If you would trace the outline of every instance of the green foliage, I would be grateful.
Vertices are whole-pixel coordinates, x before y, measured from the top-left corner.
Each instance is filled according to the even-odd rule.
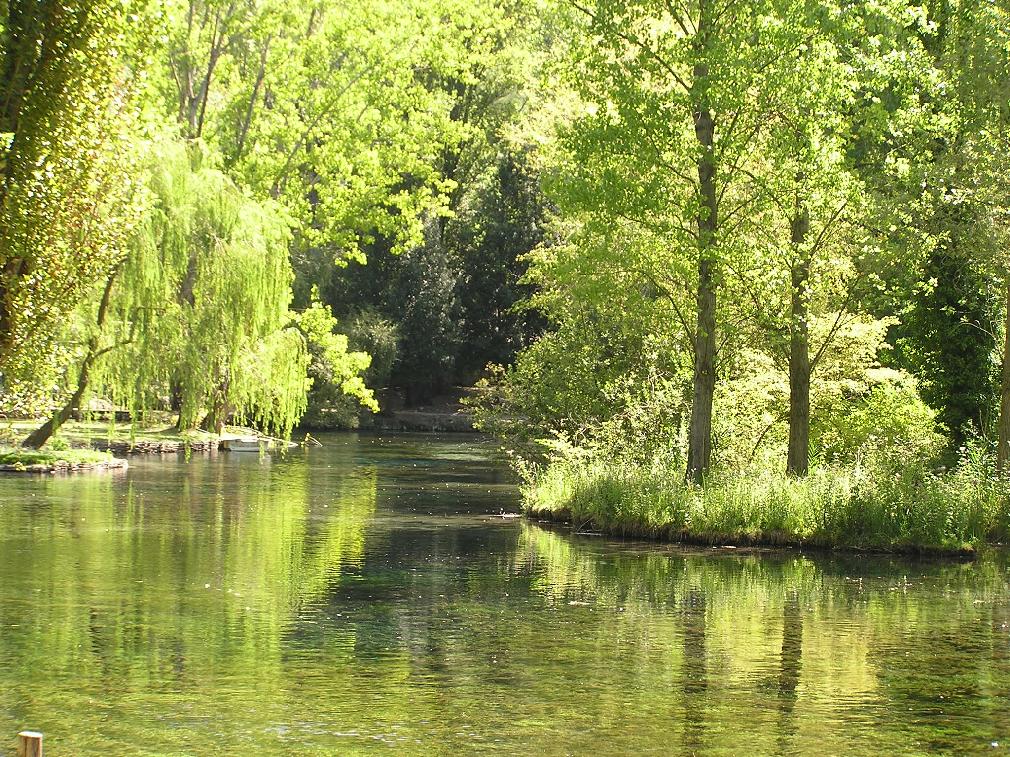
[[[1010,34],[1010,14],[1004,3],[975,3],[956,0],[937,0],[926,5],[935,33],[925,39],[933,73],[944,93],[928,104],[938,124],[913,163],[914,192],[923,196],[911,206],[910,220],[930,240],[910,292],[912,303],[900,333],[902,357],[920,380],[923,396],[946,428],[954,451],[978,434],[988,435],[995,423],[994,399],[1002,317],[1000,289],[1007,272],[1006,246],[1007,212],[1008,98],[1010,94],[1010,56],[1006,52]]]
[[[314,429],[342,429],[357,428],[362,407],[377,413],[379,406],[370,387],[382,387],[381,375],[372,374],[372,370],[376,365],[375,354],[380,358],[379,370],[388,370],[390,363],[395,356],[396,334],[390,323],[373,314],[365,313],[347,323],[348,336],[334,333],[337,322],[327,306],[314,302],[311,307],[299,314],[299,323],[309,342],[309,349],[312,359],[308,369],[312,384],[307,400],[308,404],[300,425]],[[376,352],[372,353],[368,339],[374,339]],[[363,347],[368,351],[350,351],[352,343],[354,348]]]
[[[425,228],[424,243],[396,255],[389,243],[377,242],[368,248],[368,265],[353,263],[335,272],[324,290],[327,301],[347,314],[342,319],[349,323],[359,310],[376,311],[396,326],[399,348],[388,379],[393,385],[405,388],[413,401],[423,401],[457,381],[472,381],[488,362],[510,362],[520,348],[530,343],[541,324],[531,311],[519,309],[516,304],[531,288],[520,282],[527,265],[521,258],[543,240],[544,205],[535,180],[518,165],[514,156],[505,156],[487,183],[475,182],[459,199],[459,213],[451,219],[430,219]]]
[[[910,458],[935,459],[942,450],[944,439],[936,430],[936,414],[918,395],[913,381],[900,375],[894,380],[885,380],[873,387],[867,394],[831,404],[815,422],[812,439],[818,455],[827,462],[852,463],[867,449],[901,449],[907,451]]]
[[[0,362],[5,408],[22,411],[41,395],[54,403],[90,379],[90,393],[135,411],[174,407],[181,427],[219,427],[230,417],[287,435],[307,410],[352,422],[362,407],[377,409],[369,385],[404,388],[417,403],[494,365],[476,404],[478,421],[538,464],[569,450],[641,467],[737,470],[774,469],[808,444],[816,466],[856,466],[901,447],[929,460],[938,449],[934,420],[959,448],[993,426],[1000,300],[1009,235],[1010,20],[1005,3],[812,0],[690,0],[677,4],[624,0],[548,4],[491,0],[368,0],[364,3],[180,0],[144,9],[102,2],[11,4],[3,23],[5,153],[0,201]],[[152,21],[163,31],[157,46],[146,35]]]
[[[207,412],[210,424],[222,424],[230,414],[275,434],[287,435],[305,412],[310,359],[339,390],[375,405],[359,374],[369,365],[367,355],[348,352],[346,338],[332,332],[336,323],[328,309],[315,303],[300,314],[289,311],[291,271],[288,259],[289,229],[285,212],[272,201],[256,202],[244,195],[213,163],[213,153],[195,144],[185,145],[170,139],[153,144],[149,183],[155,202],[120,269],[109,307],[111,318],[101,335],[109,349],[94,370],[93,392],[138,411],[163,404],[166,397],[177,403],[180,428],[193,428]]]
[[[992,423],[991,414],[995,402],[998,366],[996,359],[997,338],[1000,328],[998,282],[992,282],[976,263],[964,259],[960,251],[953,253],[945,245],[937,247],[922,269],[923,282],[915,289],[913,305],[901,330],[902,355],[920,380],[924,400],[938,412],[938,421],[949,431],[952,448],[957,449],[973,436],[988,431]]]
[[[348,336],[334,333],[337,323],[328,307],[314,302],[310,307],[296,315],[296,324],[307,340],[319,373],[325,375],[327,382],[336,386],[347,396],[357,398],[361,404],[374,412],[378,411],[378,406],[370,389],[366,387],[362,374],[370,367],[371,357],[365,352],[350,352],[348,348]]]
[[[512,308],[527,289],[518,282],[526,266],[519,258],[542,240],[545,203],[539,189],[539,170],[524,122],[531,97],[535,96],[541,28],[540,8],[534,3],[470,0],[445,4],[441,44],[442,64],[425,67],[421,76],[427,96],[447,108],[441,143],[433,164],[448,188],[443,208],[429,209],[420,216],[419,235],[409,244],[400,244],[397,236],[386,233],[371,234],[362,248],[368,263],[334,270],[315,250],[295,261],[298,278],[319,281],[326,300],[344,320],[360,309],[374,309],[397,325],[401,347],[389,381],[415,402],[423,402],[457,382],[473,382],[488,361],[509,362],[540,328],[536,318]]]
[[[488,363],[510,364],[519,351],[530,344],[543,328],[543,320],[535,311],[520,306],[520,302],[532,294],[533,288],[524,279],[527,269],[526,255],[547,241],[548,205],[541,192],[531,155],[527,151],[521,154],[505,153],[498,156],[493,181],[479,189],[472,202],[461,208],[454,223],[460,270],[457,286],[461,324],[461,350],[456,362],[458,374],[466,380],[479,374]]]
[[[497,323],[516,300],[517,256],[535,243],[537,222],[508,217],[513,207],[537,214],[535,173],[495,172],[501,146],[518,142],[515,128],[536,73],[530,42],[521,32],[536,27],[536,10],[524,3],[462,0],[374,0],[351,7],[329,2],[296,7],[267,0],[228,4],[210,0],[172,0],[155,8],[97,4],[45,4],[32,10],[13,3],[6,38],[7,70],[28,71],[15,56],[42,47],[37,35],[54,34],[52,97],[33,87],[31,102],[48,109],[37,130],[59,147],[79,147],[81,166],[70,165],[65,178],[47,173],[34,189],[19,176],[11,180],[16,190],[45,195],[44,220],[24,232],[53,235],[98,201],[105,225],[85,234],[94,251],[77,244],[75,269],[66,260],[72,245],[50,239],[37,245],[53,258],[48,273],[32,283],[41,305],[18,301],[6,309],[34,330],[25,315],[52,311],[50,332],[40,332],[31,370],[26,353],[1,370],[6,408],[24,412],[30,389],[58,405],[92,352],[99,352],[93,390],[135,410],[169,403],[180,409],[182,426],[196,424],[206,410],[211,424],[232,413],[282,431],[297,415],[304,382],[295,377],[309,354],[286,329],[289,274],[279,263],[282,249],[299,272],[297,308],[309,307],[312,286],[323,287],[349,259],[363,263],[370,248],[391,256],[407,250],[397,284],[380,278],[379,288],[395,293],[385,300],[332,295],[327,302],[342,316],[372,305],[393,319],[400,335],[396,360],[374,374],[395,371],[424,397],[453,382],[466,340],[477,347],[464,368],[472,377],[489,357],[508,360],[526,337]],[[128,223],[144,212],[146,183],[156,197],[125,260]],[[115,289],[107,327],[94,326],[103,285],[112,277]],[[138,154],[147,153],[145,183],[135,161],[121,159],[129,131]],[[355,394],[364,392],[338,363],[334,362],[334,385]],[[245,379],[256,362],[275,373],[276,386]],[[34,263],[0,259],[14,273],[9,292]],[[136,91],[144,125],[125,102]],[[162,32],[155,46],[143,33],[153,24]],[[22,334],[7,341],[26,351],[30,341]],[[6,168],[35,161],[12,154]],[[329,369],[318,365],[312,371],[318,385]],[[484,228],[484,207],[496,217]],[[447,229],[452,214],[466,219]]]
[[[400,340],[400,349],[394,373],[397,383],[406,384],[411,391],[410,401],[420,403],[430,399],[448,386],[454,372],[456,359],[461,347],[460,318],[457,288],[459,273],[444,242],[444,225],[437,221],[429,221],[425,226],[425,244],[405,251],[396,265],[403,274],[398,282],[399,288],[393,296],[398,298],[400,317],[396,319]]]
[[[545,145],[547,192],[558,207],[557,242],[533,253],[527,279],[538,287],[529,304],[545,313],[553,331],[517,357],[515,366],[495,373],[478,403],[478,421],[535,462],[553,459],[529,444],[545,437],[634,465],[661,464],[670,472],[685,455],[685,418],[693,411],[690,354],[714,336],[718,349],[711,445],[723,471],[776,467],[786,445],[790,412],[808,410],[810,451],[816,462],[842,465],[901,446],[931,460],[940,449],[936,420],[959,446],[992,423],[998,320],[993,310],[1006,264],[993,242],[1006,216],[1004,187],[1006,100],[1010,87],[1008,14],[1001,4],[938,3],[919,13],[898,0],[863,4],[694,1],[672,6],[632,0],[600,0],[561,8],[558,21],[569,34],[554,61],[562,82],[555,109],[556,137]],[[714,323],[702,323],[705,265],[720,298]],[[709,157],[700,137],[705,113],[714,114],[714,146]],[[715,202],[702,176],[714,165]],[[703,382],[694,375],[694,398]]]
[[[106,276],[119,260],[132,227],[146,200],[137,181],[131,132],[137,128],[132,96],[136,72],[123,65],[126,55],[146,37],[133,3],[108,0],[85,2],[43,2],[10,2],[3,20],[0,131],[0,375],[5,391],[30,399],[32,389],[45,389],[71,359],[54,339],[65,318],[87,294],[91,283]]]
[[[422,73],[469,66],[453,54],[451,17],[441,20],[442,4],[376,0],[350,5],[331,2],[297,5],[263,1],[227,4],[200,0],[178,0],[169,4],[167,54],[160,60],[159,91],[166,112],[175,114],[183,136],[210,140],[225,159],[229,175],[260,198],[271,197],[283,205],[297,225],[296,248],[324,247],[331,257],[358,257],[358,244],[379,232],[405,245],[420,238],[419,216],[425,209],[441,207],[446,187],[429,159],[448,127],[445,104],[423,85]]]
[[[518,356],[514,367],[492,371],[481,384],[489,390],[477,400],[476,419],[479,427],[486,431],[508,437],[515,443],[524,444],[556,431],[575,439],[594,433],[595,427],[619,414],[622,408],[630,408],[640,394],[636,386],[641,382],[667,384],[669,374],[656,367],[665,351],[663,342],[654,335],[610,330],[606,321],[580,320],[563,324],[557,331],[546,334]]]
[[[155,405],[165,393],[174,392],[180,407],[180,426],[189,429],[199,421],[202,410],[210,409],[256,420],[268,429],[286,433],[298,419],[305,399],[307,354],[302,340],[281,333],[289,326],[290,270],[287,255],[289,232],[284,213],[275,205],[251,201],[220,171],[212,167],[212,155],[196,145],[186,146],[171,140],[153,144],[150,184],[156,202],[136,237],[121,272],[122,281],[111,303],[113,321],[105,337],[117,345],[95,371],[95,391],[135,410]]]
[[[398,359],[400,338],[397,325],[374,310],[364,309],[354,313],[346,320],[345,329],[349,343],[353,348],[369,355],[371,361],[364,375],[367,386],[378,388],[387,387],[394,365]]]
[[[53,436],[48,443],[48,448],[54,451],[64,451],[70,448],[69,443],[63,438],[59,436]]]

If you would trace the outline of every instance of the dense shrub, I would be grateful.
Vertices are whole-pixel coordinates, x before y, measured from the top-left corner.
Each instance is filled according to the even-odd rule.
[[[371,357],[371,363],[365,374],[366,385],[374,389],[382,388],[387,385],[394,365],[398,357],[400,336],[397,325],[373,309],[362,309],[349,316],[342,325],[352,349],[368,353]]]

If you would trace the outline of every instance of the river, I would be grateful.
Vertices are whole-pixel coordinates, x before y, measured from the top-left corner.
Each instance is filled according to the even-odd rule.
[[[971,564],[862,556],[661,546],[548,529],[505,515],[518,512],[518,494],[488,443],[469,437],[344,435],[323,436],[324,447],[262,458],[252,453],[133,459],[127,473],[0,478],[0,754],[13,754],[13,736],[24,727],[45,732],[47,755],[120,755],[575,754],[861,754],[1006,753],[1010,744],[1010,591],[1006,557],[995,553]]]

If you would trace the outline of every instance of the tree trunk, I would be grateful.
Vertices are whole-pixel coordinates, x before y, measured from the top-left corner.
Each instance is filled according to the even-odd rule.
[[[22,444],[25,448],[39,449],[52,437],[71,416],[74,410],[79,408],[89,384],[91,368],[99,357],[118,345],[99,350],[99,339],[106,320],[112,292],[118,272],[118,267],[109,276],[104,289],[96,321],[96,330],[89,340],[87,352],[82,362],[75,391],[65,405],[57,411],[40,427],[30,434]]]
[[[74,410],[78,409],[88,386],[90,369],[97,355],[97,339],[92,339],[89,347],[89,351],[82,364],[76,389],[66,404],[52,415],[44,424],[29,435],[22,444],[24,448],[39,449],[54,435],[71,416]]]
[[[1004,349],[1002,363],[1001,395],[997,457],[997,471],[1001,473],[1005,472],[1007,461],[1010,456],[1010,275],[1005,283],[1005,326]]]
[[[696,138],[701,151],[697,167],[699,183],[700,208],[697,220],[699,249],[697,303],[697,328],[694,341],[694,363],[693,396],[689,429],[689,444],[686,476],[688,480],[701,483],[711,461],[713,407],[715,384],[717,297],[717,270],[716,251],[718,223],[718,198],[716,186],[716,164],[714,152],[715,121],[707,99],[708,67],[703,58],[695,64],[692,96],[697,92],[698,101],[694,116]],[[708,31],[706,3],[702,3],[698,26],[698,54],[703,57],[708,47]]]
[[[205,417],[200,425],[202,430],[212,432],[220,435],[223,431],[224,426],[233,411],[233,405],[227,400],[230,387],[230,377],[227,372],[216,391],[210,412]]]
[[[232,408],[230,404],[223,400],[216,401],[210,412],[204,418],[200,425],[201,429],[205,431],[215,433],[220,436],[223,432],[224,426],[232,412]]]
[[[188,426],[184,423],[184,418],[188,417],[188,412],[184,398],[180,403],[176,422],[174,428],[177,432],[181,432],[191,430],[192,425]]]
[[[229,162],[232,166],[241,159],[245,149],[245,144],[254,115],[256,102],[265,77],[265,68],[273,35],[269,35],[264,42],[261,50],[257,74],[244,117],[239,125],[235,151]]]
[[[181,392],[177,420],[175,426],[176,431],[181,432],[193,430],[201,427],[203,423],[202,419],[198,421],[200,407],[193,407],[194,403],[192,397],[188,397],[185,392]]]
[[[695,342],[693,396],[690,420],[687,478],[697,483],[701,482],[710,465],[715,377],[715,363],[716,291],[713,273],[714,261],[704,259],[699,262],[699,281],[697,297],[698,316]]]
[[[810,393],[810,368],[808,311],[810,266],[811,262],[808,254],[800,248],[804,244],[809,228],[809,212],[799,207],[797,214],[791,221],[791,240],[797,256],[791,270],[791,299],[789,377],[790,398],[789,413],[789,437],[787,459],[787,474],[804,477],[809,471]]]

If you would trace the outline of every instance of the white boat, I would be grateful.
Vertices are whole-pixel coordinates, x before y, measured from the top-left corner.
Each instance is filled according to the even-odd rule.
[[[268,437],[244,436],[242,437],[231,437],[225,438],[220,441],[220,448],[230,451],[238,451],[257,452],[274,450],[282,448],[293,448],[299,446],[292,442]]]
[[[258,452],[269,450],[272,445],[271,440],[257,437],[235,437],[222,439],[220,443],[220,448],[230,451],[235,451]]]

